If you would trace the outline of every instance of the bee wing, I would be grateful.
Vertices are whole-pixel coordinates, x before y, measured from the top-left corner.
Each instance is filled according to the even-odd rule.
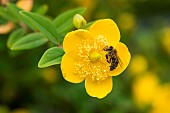
[[[120,67],[123,68],[123,63],[119,56],[116,57],[118,58]]]

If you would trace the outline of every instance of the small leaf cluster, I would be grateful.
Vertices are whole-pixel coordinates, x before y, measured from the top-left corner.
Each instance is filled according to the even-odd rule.
[[[8,3],[6,7],[0,6],[0,16],[9,21],[11,21],[16,25],[16,29],[11,32],[8,38],[7,43],[7,47],[13,51],[20,50],[26,50],[36,48],[48,43],[49,43],[50,47],[45,51],[40,60],[38,64],[38,68],[42,68],[61,63],[62,56],[64,55],[64,52],[62,48],[62,43],[65,35],[72,30],[75,29],[73,23],[73,18],[75,14],[79,14],[83,15],[84,14],[86,9],[82,7],[79,7],[65,12],[59,15],[52,19],[47,16],[45,16],[46,11],[47,12],[48,8],[44,5],[38,8],[36,11],[32,12],[28,12],[24,11],[12,3]],[[85,26],[87,29],[87,27],[92,24],[90,23]]]

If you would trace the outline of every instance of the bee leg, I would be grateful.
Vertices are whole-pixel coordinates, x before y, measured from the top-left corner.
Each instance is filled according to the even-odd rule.
[[[111,62],[109,58],[108,54],[104,55],[106,56],[106,60],[109,64]]]
[[[109,46],[107,46],[103,48],[103,51],[107,51],[108,47]]]
[[[107,60],[108,60],[108,54],[105,55]]]

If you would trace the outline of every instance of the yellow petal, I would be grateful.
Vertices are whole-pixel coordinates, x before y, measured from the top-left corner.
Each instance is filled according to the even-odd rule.
[[[104,80],[100,82],[96,81],[93,81],[90,77],[85,80],[85,85],[86,91],[90,96],[100,98],[100,99],[104,97],[109,93],[111,92],[112,88],[112,77],[109,77]]]
[[[121,74],[127,67],[130,61],[131,57],[130,53],[128,49],[125,44],[124,44],[120,42],[119,42],[117,46],[116,47],[117,52],[120,60],[119,61],[119,65],[116,67],[117,68],[112,71],[110,71],[109,75],[111,76],[115,76]]]
[[[72,52],[71,52],[64,54],[64,56],[62,57],[61,66],[62,74],[65,80],[66,80],[73,83],[79,83],[83,81],[85,79],[80,77],[81,76],[76,75],[73,73],[74,69],[74,65],[76,61],[74,58],[74,53]]]
[[[68,52],[76,49],[79,45],[80,44],[81,44],[83,40],[89,39],[89,40],[93,39],[92,35],[89,31],[81,29],[74,31],[68,33],[65,37],[63,43],[63,48],[65,52]]]
[[[89,28],[89,30],[90,32],[96,36],[94,37],[97,37],[101,35],[102,35],[106,38],[109,43],[109,45],[112,45],[113,47],[117,47],[116,46],[118,43],[120,39],[120,33],[118,28],[116,24],[113,20],[109,19],[102,19],[97,21]]]

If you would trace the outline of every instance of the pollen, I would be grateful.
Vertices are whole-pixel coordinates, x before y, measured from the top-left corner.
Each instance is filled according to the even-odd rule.
[[[107,41],[105,37],[101,35],[100,35],[92,40],[85,40],[80,44],[78,46],[78,52],[77,57],[79,60],[74,64],[75,66],[75,68],[73,72],[76,75],[84,78],[88,77],[92,77],[90,78],[95,81],[100,81],[104,80],[109,76],[108,74],[110,70],[109,64],[108,64],[106,60],[104,51],[102,51],[104,47],[108,45]]]

